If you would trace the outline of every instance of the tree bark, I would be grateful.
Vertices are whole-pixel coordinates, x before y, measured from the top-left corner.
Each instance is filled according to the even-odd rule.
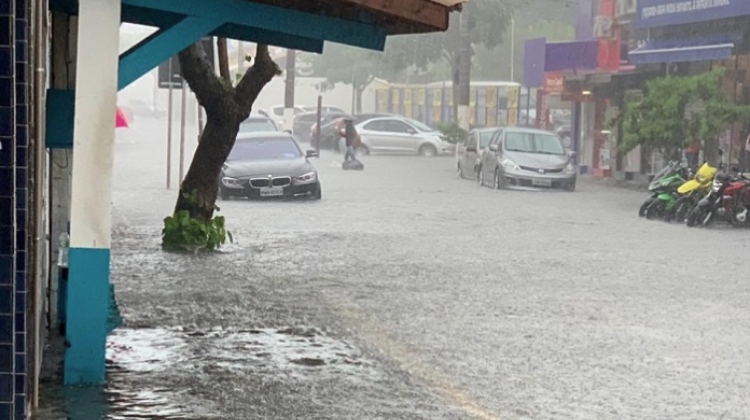
[[[206,110],[206,124],[187,174],[180,187],[180,191],[175,208],[175,212],[188,211],[191,217],[205,223],[213,217],[218,190],[221,168],[234,145],[240,124],[249,116],[253,104],[262,89],[280,70],[270,57],[267,46],[258,44],[256,61],[247,71],[236,87],[232,88],[231,83],[220,79],[214,72],[206,59],[202,46],[198,42],[179,53],[182,76],[195,93],[199,103]],[[195,199],[190,199],[186,196],[194,195]]]

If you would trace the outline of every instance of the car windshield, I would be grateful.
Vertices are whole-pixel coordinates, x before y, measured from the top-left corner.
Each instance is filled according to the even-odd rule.
[[[433,132],[436,131],[432,128],[421,122],[417,120],[412,119],[408,119],[407,121],[416,127],[419,131],[426,132]]]
[[[479,137],[480,143],[479,148],[484,148],[488,146],[491,140],[494,133],[494,131],[483,131],[485,132],[481,132]]]
[[[241,123],[239,130],[239,132],[243,133],[252,132],[274,132],[278,131],[276,126],[271,120],[267,119],[248,119]]]
[[[532,153],[560,155],[565,154],[565,150],[558,137],[554,135],[528,132],[511,132],[506,134],[504,143],[505,151],[512,151]]]
[[[227,161],[243,161],[266,160],[285,160],[294,159],[302,156],[300,149],[292,138],[283,137],[281,138],[266,138],[238,139],[229,156]]]

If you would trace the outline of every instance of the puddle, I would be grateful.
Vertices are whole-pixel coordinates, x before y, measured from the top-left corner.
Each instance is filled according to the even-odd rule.
[[[253,371],[261,371],[292,374],[296,376],[317,376],[330,374],[341,375],[358,375],[366,374],[370,377],[375,374],[372,363],[365,359],[359,351],[351,345],[323,334],[319,330],[308,328],[286,328],[284,329],[261,329],[213,332],[205,336],[210,342],[210,349],[206,357],[217,365],[230,370]]]
[[[116,330],[109,336],[107,346],[107,384],[105,388],[67,388],[47,389],[42,407],[35,420],[123,420],[140,419],[163,420],[216,418],[216,410],[211,411],[212,401],[201,401],[192,394],[186,378],[202,376],[202,381],[219,381],[225,373],[264,376],[282,376],[299,380],[316,380],[334,377],[356,380],[366,377],[373,379],[381,376],[370,361],[366,360],[358,349],[343,341],[333,338],[314,328],[300,328],[228,330],[217,327],[212,329],[186,331],[180,328],[171,329],[153,328]]]

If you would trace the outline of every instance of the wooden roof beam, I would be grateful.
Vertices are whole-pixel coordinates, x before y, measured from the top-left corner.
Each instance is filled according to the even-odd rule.
[[[406,20],[420,23],[429,26],[438,30],[444,31],[448,29],[448,16],[449,10],[446,6],[427,0],[343,0],[349,3],[380,13],[389,15],[400,20]]]

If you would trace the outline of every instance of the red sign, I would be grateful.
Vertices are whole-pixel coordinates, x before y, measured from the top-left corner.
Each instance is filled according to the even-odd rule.
[[[543,87],[545,92],[549,94],[556,95],[562,94],[565,89],[564,77],[561,73],[553,72],[549,72],[544,74],[544,82]]]

